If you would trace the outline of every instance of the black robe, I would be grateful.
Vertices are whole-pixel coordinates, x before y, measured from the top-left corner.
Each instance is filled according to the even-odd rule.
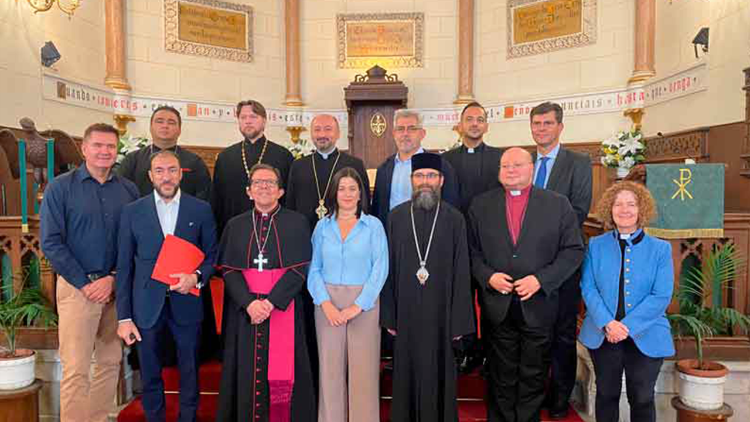
[[[492,147],[483,142],[470,153],[465,144],[445,152],[441,156],[452,165],[456,172],[460,189],[460,209],[465,216],[473,198],[482,193],[500,187],[499,178],[499,172],[500,160],[503,152],[500,148]]]
[[[294,384],[291,403],[291,422],[314,421],[317,415],[313,381],[305,335],[302,306],[298,306],[305,286],[307,271],[312,251],[308,224],[304,216],[281,207],[270,226],[270,214],[264,217],[254,211],[244,213],[229,221],[221,241],[218,262],[224,275],[225,287],[225,298],[222,327],[225,342],[218,411],[216,422],[265,422],[269,421],[268,356],[269,320],[257,325],[252,324],[246,308],[255,299],[268,299],[278,309],[285,310],[291,301],[295,300],[294,355]],[[240,270],[257,267],[253,262],[258,256],[258,246],[255,240],[252,220],[255,216],[262,244],[270,232],[264,255],[268,261],[263,268],[289,268],[268,295],[250,293]],[[280,244],[282,257],[277,253]]]
[[[390,271],[381,296],[381,326],[397,330],[394,348],[393,399],[391,415],[391,422],[454,422],[458,420],[456,401],[456,369],[453,352],[453,338],[474,333],[475,328],[469,281],[470,266],[465,222],[461,213],[445,201],[441,203],[431,248],[426,267],[430,275],[424,286],[420,285],[416,275],[419,265],[410,216],[411,200],[393,209],[388,219],[388,236],[390,248]],[[426,252],[435,211],[426,212],[415,208],[414,219],[422,255]]]
[[[222,234],[225,226],[230,219],[252,208],[253,204],[248,197],[246,191],[248,184],[247,172],[242,159],[242,149],[244,145],[248,170],[258,163],[265,142],[267,141],[267,147],[261,162],[272,166],[279,170],[281,177],[280,182],[284,185],[288,177],[289,170],[293,161],[293,156],[286,148],[273,142],[262,136],[253,143],[241,141],[228,147],[218,154],[214,169],[213,188],[211,192],[211,203],[217,222],[217,233]],[[284,196],[280,202],[284,204]]]
[[[325,198],[325,190],[331,173],[335,173],[339,170],[349,166],[357,171],[365,187],[365,201],[369,207],[370,190],[369,179],[362,160],[337,150],[332,152],[326,160],[317,152],[294,161],[291,167],[285,195],[287,207],[301,213],[307,217],[310,222],[310,226],[313,230],[319,219],[315,211],[319,205],[319,193],[315,185],[315,178],[313,172],[312,161],[315,160],[315,169],[318,177],[319,189]],[[333,204],[328,203],[324,204],[328,210],[332,210]],[[340,154],[339,162],[335,161]]]
[[[209,201],[212,181],[207,167],[202,159],[196,154],[180,146],[166,149],[173,151],[178,157],[184,174],[180,184],[182,192],[189,194],[205,201]],[[153,191],[153,184],[148,175],[150,167],[150,158],[153,153],[161,151],[159,147],[152,145],[147,145],[136,151],[128,153],[117,168],[118,175],[126,178],[135,183],[139,190],[141,197],[148,195]]]

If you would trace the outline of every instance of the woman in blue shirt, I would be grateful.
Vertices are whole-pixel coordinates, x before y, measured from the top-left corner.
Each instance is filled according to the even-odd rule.
[[[366,188],[355,170],[348,167],[340,170],[333,176],[331,189],[326,199],[329,215],[318,222],[313,233],[313,256],[308,275],[308,289],[315,305],[315,319],[319,357],[320,381],[318,422],[379,422],[379,364],[380,354],[379,295],[388,274],[388,243],[381,222],[375,217],[368,215],[364,192]]]
[[[596,421],[618,421],[622,376],[625,371],[627,396],[630,407],[630,421],[655,422],[654,388],[664,358],[674,354],[674,347],[669,324],[664,313],[671,300],[674,281],[671,246],[668,242],[646,235],[642,228],[656,216],[654,200],[646,187],[639,183],[625,181],[615,184],[605,191],[597,207],[598,218],[604,223],[605,229],[614,229],[591,239],[584,263],[582,279],[582,295],[586,305],[586,315],[578,339],[589,349],[596,375]]]

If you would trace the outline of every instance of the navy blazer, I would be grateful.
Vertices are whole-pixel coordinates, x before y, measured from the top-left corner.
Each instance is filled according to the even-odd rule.
[[[392,179],[395,166],[395,154],[389,157],[378,167],[376,175],[374,192],[372,198],[372,204],[370,210],[370,214],[376,216],[381,220],[383,227],[387,227],[387,218],[390,211],[390,202]],[[460,209],[459,185],[455,171],[448,161],[442,158],[442,163],[444,182],[441,192],[441,199]]]
[[[621,322],[628,327],[629,335],[643,354],[655,358],[672,356],[675,352],[669,323],[665,315],[667,307],[671,302],[674,284],[673,262],[671,245],[666,241],[646,235],[636,245],[627,240],[625,269],[627,273],[625,280],[625,316]],[[605,325],[615,319],[619,296],[619,281],[622,255],[618,238],[610,231],[590,239],[589,246],[584,263],[581,285],[583,298],[586,304],[586,316],[581,327],[579,339],[587,348],[596,349],[600,347],[605,337],[604,329]]]
[[[132,319],[139,328],[151,328],[156,323],[164,305],[168,286],[150,278],[163,243],[164,237],[157,214],[154,193],[152,193],[127,205],[122,211],[119,233],[119,247],[116,280],[116,304],[118,320]],[[199,281],[206,283],[212,275],[217,252],[216,227],[210,205],[206,202],[184,193],[181,195],[174,235],[190,242],[199,247],[205,254],[205,258],[199,269],[202,274]],[[203,317],[202,299],[191,294],[170,293],[170,301],[172,313],[178,324],[193,324],[202,321]]]

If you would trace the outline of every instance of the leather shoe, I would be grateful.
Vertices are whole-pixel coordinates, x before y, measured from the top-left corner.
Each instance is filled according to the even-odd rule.
[[[552,405],[549,409],[548,414],[550,419],[555,420],[562,420],[567,418],[569,413],[569,409],[570,405],[567,401],[558,401]]]

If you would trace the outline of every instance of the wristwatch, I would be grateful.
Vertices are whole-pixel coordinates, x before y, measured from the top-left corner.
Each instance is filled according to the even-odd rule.
[[[202,273],[200,270],[196,269],[194,273],[198,276],[198,281],[194,287],[200,290],[204,285],[204,284],[202,280]]]
[[[93,282],[99,279],[113,274],[111,273],[100,273],[94,272],[96,273],[90,273],[86,275],[89,281]]]

